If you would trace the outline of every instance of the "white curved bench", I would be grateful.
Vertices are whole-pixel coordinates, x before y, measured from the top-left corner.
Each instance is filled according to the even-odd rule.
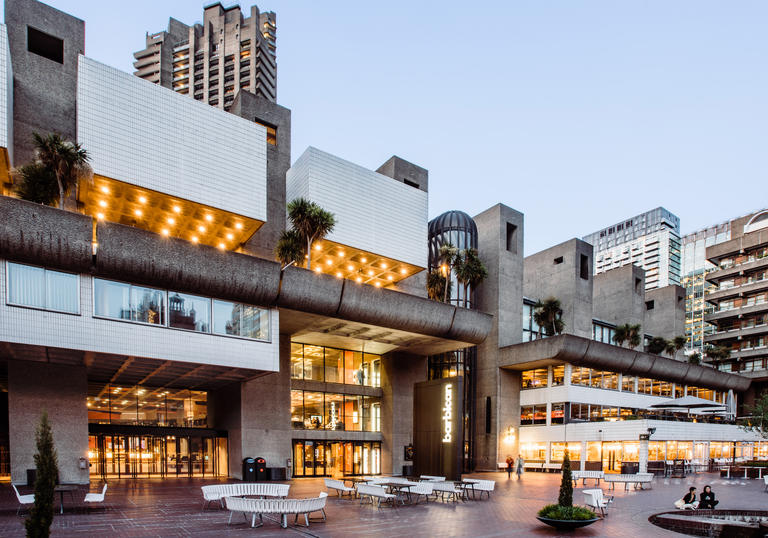
[[[309,526],[310,519],[309,514],[316,512],[322,512],[322,521],[326,520],[325,508],[328,494],[322,491],[317,498],[295,499],[273,498],[256,499],[241,497],[225,497],[226,506],[230,513],[228,524],[231,524],[233,513],[242,513],[246,520],[251,516],[251,527],[258,527],[263,526],[263,514],[279,514],[281,517],[280,526],[287,529],[287,514],[295,514],[294,523],[298,521],[298,515],[304,515],[305,526]],[[261,524],[257,526],[255,521],[258,515]]]
[[[203,496],[203,510],[213,501],[218,501],[221,507],[223,507],[222,499],[226,497],[261,496],[262,497],[287,497],[290,488],[290,484],[285,484],[261,482],[243,483],[206,485],[201,487]]]
[[[585,485],[587,479],[593,479],[596,481],[596,485],[599,485],[601,479],[605,479],[605,475],[604,471],[590,470],[580,470],[578,471],[572,471],[572,480],[574,481],[574,485],[577,485],[578,480],[581,479],[582,481],[582,485]]]

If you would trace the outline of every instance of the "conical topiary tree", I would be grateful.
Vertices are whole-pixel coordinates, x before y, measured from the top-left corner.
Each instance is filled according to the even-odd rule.
[[[48,537],[50,533],[50,526],[53,520],[54,508],[54,490],[58,477],[57,456],[47,412],[43,411],[36,435],[36,441],[37,451],[34,457],[36,468],[36,476],[34,493],[35,501],[28,518],[25,523],[27,537],[36,538]]]
[[[562,475],[558,501],[558,505],[566,507],[573,507],[573,494],[572,475],[568,450],[566,449],[564,454],[564,458],[562,466]]]

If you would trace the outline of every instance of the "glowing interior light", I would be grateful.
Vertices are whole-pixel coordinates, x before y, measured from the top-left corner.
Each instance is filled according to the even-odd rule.
[[[191,239],[193,243],[197,243],[199,240],[197,236],[192,236]]]
[[[358,276],[356,279],[356,281],[359,282],[357,283],[362,282],[362,278]]]
[[[354,270],[354,266],[352,265],[348,265],[348,270],[350,271]]]
[[[102,220],[105,218],[104,214],[100,212],[98,213],[97,214],[97,219]]]
[[[362,263],[366,263],[367,262],[367,258],[366,257],[362,257],[361,260]]]
[[[401,274],[405,275],[407,273],[406,269],[401,269],[400,272]]]
[[[134,212],[136,216],[141,217],[143,214],[142,210],[138,209],[137,208]]]
[[[368,273],[371,277],[374,273],[374,271],[373,270],[369,270]]]
[[[321,271],[321,269],[322,268],[319,267],[315,268],[315,272],[318,273],[322,272]]]
[[[315,245],[315,251],[320,251],[322,248],[323,247],[319,244]]]
[[[205,220],[209,222],[212,222],[213,220],[213,216],[209,214],[206,214],[205,216]]]
[[[218,246],[218,248],[223,250],[224,248],[225,250],[225,244],[223,243],[219,243]]]
[[[107,207],[107,205],[106,201],[102,200],[100,201],[99,202],[99,206],[105,208]]]
[[[328,265],[332,265],[332,260],[328,259],[326,261],[327,266]]]
[[[177,205],[174,205],[173,207],[173,211],[178,214],[179,213],[181,212],[181,207]]]
[[[168,217],[167,220],[168,224],[173,225],[174,225],[176,221],[175,220],[173,217]]]
[[[387,279],[390,281],[394,280],[393,279],[392,275],[388,275]]]
[[[377,281],[375,284],[376,287],[380,287],[381,285],[381,283]]]
[[[241,230],[243,227],[242,223],[238,222],[236,223],[235,224],[235,228],[239,230]]]
[[[229,240],[233,240],[234,236],[232,233],[227,233],[226,238]]]
[[[342,273],[341,272],[337,272],[336,275],[339,279],[340,278],[342,277]]]
[[[162,229],[162,235],[167,236],[169,235],[169,230],[167,229]]]
[[[105,194],[109,194],[110,191],[109,190],[106,186],[102,186],[100,190]]]
[[[338,253],[340,257],[344,257],[345,256],[345,252],[343,251],[341,251]]]
[[[204,226],[200,225],[199,227],[198,225],[198,231],[201,233],[205,233],[206,229]]]
[[[385,269],[389,266],[387,264],[386,262],[382,262],[381,267]]]
[[[138,201],[143,204],[147,202],[147,198],[144,196],[139,196]]]

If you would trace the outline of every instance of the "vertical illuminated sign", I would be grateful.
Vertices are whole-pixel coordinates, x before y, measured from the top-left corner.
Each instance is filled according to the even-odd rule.
[[[444,392],[442,412],[443,433],[442,440],[443,443],[449,443],[452,441],[453,425],[453,419],[452,415],[453,405],[453,384],[444,384]]]

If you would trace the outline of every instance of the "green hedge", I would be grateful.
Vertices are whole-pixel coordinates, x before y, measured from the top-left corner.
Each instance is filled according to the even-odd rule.
[[[589,520],[595,518],[596,516],[594,512],[586,508],[574,506],[566,507],[554,504],[543,507],[538,513],[539,516],[545,518],[559,520]]]

